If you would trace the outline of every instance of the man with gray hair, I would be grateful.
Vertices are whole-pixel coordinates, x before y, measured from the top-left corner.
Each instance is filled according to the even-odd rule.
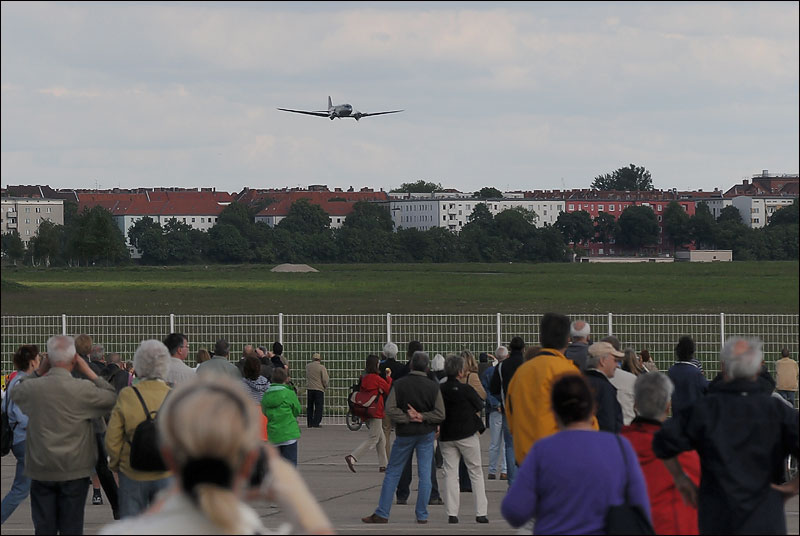
[[[170,333],[163,341],[171,357],[169,361],[169,367],[164,379],[169,385],[173,387],[183,382],[191,379],[195,377],[195,370],[184,363],[189,355],[189,345],[187,336],[182,333]]]
[[[797,494],[800,487],[800,477],[796,476],[789,482],[782,484],[782,465],[788,455],[800,456],[800,435],[797,412],[782,401],[764,392],[757,382],[763,359],[761,340],[735,337],[727,340],[720,354],[723,380],[714,384],[706,395],[665,423],[661,430],[655,434],[652,445],[656,456],[663,459],[683,497],[698,508],[698,525],[700,534],[785,534],[787,529],[783,501]],[[700,454],[702,477],[699,490],[684,472],[676,458],[679,453],[694,449]]]
[[[431,475],[434,452],[434,439],[437,425],[445,419],[444,404],[439,384],[428,378],[429,355],[422,351],[416,351],[410,360],[410,373],[393,384],[386,402],[385,410],[397,427],[397,435],[388,463],[380,495],[379,503],[374,513],[361,519],[365,523],[388,523],[394,494],[407,461],[416,449],[419,480],[418,494],[415,511],[417,523],[427,523],[428,513],[427,508],[432,488]]]
[[[652,446],[654,434],[660,429],[669,412],[674,385],[666,374],[655,372],[640,375],[635,381],[634,390],[634,404],[637,415],[629,425],[623,427],[621,435],[628,439],[637,455],[648,489],[651,508],[651,517],[655,534],[697,534],[697,510],[685,502],[678,491],[671,475],[662,461],[655,457]],[[700,483],[700,462],[697,452],[691,450],[680,454],[678,458],[681,467],[695,485]]]
[[[196,370],[196,374],[205,374],[209,373],[220,374],[225,374],[230,376],[235,380],[240,381],[242,376],[238,368],[228,360],[229,350],[229,344],[226,339],[222,338],[216,341],[214,349],[214,354],[211,359],[200,364]]]
[[[583,320],[576,320],[571,322],[570,329],[570,334],[571,342],[564,354],[568,359],[572,360],[582,373],[586,370],[586,362],[588,354],[589,342],[589,338],[591,331],[589,323]]]
[[[110,411],[116,401],[116,392],[110,384],[96,374],[85,360],[76,353],[74,338],[58,334],[47,341],[48,355],[33,374],[21,379],[10,395],[13,401],[29,418],[26,440],[25,475],[32,479],[30,492],[32,520],[36,534],[82,534],[84,527],[84,508],[89,488],[89,477],[97,461],[98,451],[92,420],[101,417]],[[72,370],[82,373],[89,381],[71,377]]]

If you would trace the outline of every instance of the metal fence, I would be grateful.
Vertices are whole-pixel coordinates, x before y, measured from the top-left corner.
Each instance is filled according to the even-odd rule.
[[[270,345],[275,341],[282,341],[301,403],[305,409],[305,366],[314,352],[320,352],[331,378],[325,401],[326,422],[342,422],[347,409],[346,397],[351,384],[355,382],[363,369],[366,356],[371,353],[378,354],[387,341],[395,342],[400,349],[402,361],[405,345],[412,340],[419,340],[431,356],[469,349],[477,356],[481,352],[492,352],[500,344],[506,344],[513,336],[521,336],[527,344],[537,344],[540,314],[458,314],[416,315],[387,313],[368,315],[186,315],[88,316],[57,315],[45,316],[2,316],[2,368],[4,376],[13,370],[12,355],[20,344],[37,344],[44,352],[47,339],[54,334],[88,334],[108,352],[119,352],[129,361],[142,340],[154,338],[161,340],[170,332],[182,332],[189,338],[190,351],[189,364],[193,366],[198,348],[212,349],[217,338],[226,338],[231,345],[231,359],[237,361],[245,344]],[[674,360],[673,348],[682,335],[690,335],[696,341],[697,353],[709,379],[719,371],[718,352],[725,339],[732,336],[753,336],[763,340],[765,360],[772,373],[781,348],[788,347],[797,358],[798,342],[798,315],[696,314],[570,314],[573,319],[581,318],[589,322],[594,340],[613,333],[621,340],[623,347],[647,348],[660,370],[667,370]]]

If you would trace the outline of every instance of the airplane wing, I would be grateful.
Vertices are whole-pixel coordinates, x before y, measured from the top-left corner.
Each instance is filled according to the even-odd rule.
[[[376,116],[380,115],[396,113],[402,112],[405,110],[395,110],[393,111],[386,111],[371,113],[361,113],[360,112],[359,117],[363,117]]]
[[[278,110],[309,115],[323,117],[329,117],[330,113],[327,111],[309,111],[297,110],[277,108]]]

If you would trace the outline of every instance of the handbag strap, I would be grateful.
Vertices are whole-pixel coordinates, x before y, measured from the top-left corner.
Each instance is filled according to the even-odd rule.
[[[139,399],[140,402],[144,410],[146,419],[149,421],[152,420],[150,414],[150,412],[146,405],[146,404],[137,387],[133,386],[132,387],[133,389]]]
[[[628,496],[629,482],[630,480],[628,472],[628,459],[626,453],[619,435],[615,434],[616,439],[622,455],[623,463],[625,471],[625,479],[624,502],[627,503],[628,501]]]

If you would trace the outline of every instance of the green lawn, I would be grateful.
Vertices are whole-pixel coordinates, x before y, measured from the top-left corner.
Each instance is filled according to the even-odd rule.
[[[303,314],[434,313],[529,313],[550,311],[592,313],[798,313],[798,262],[761,262],[726,263],[616,264],[315,264],[320,273],[273,273],[264,265],[50,269],[4,267],[1,306],[3,315],[40,315],[47,314],[100,315],[186,313],[197,314],[288,313]]]

